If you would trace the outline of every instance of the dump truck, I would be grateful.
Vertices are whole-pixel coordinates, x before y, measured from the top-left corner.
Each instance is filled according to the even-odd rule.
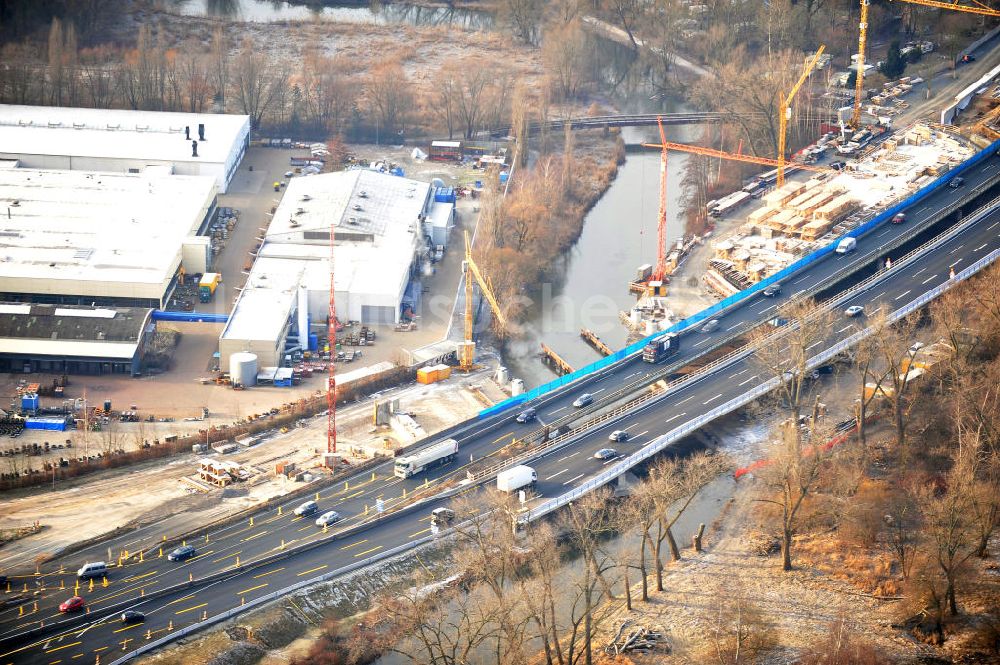
[[[409,455],[404,456],[397,459],[394,466],[394,475],[399,478],[408,478],[425,470],[450,463],[456,459],[458,451],[458,442],[454,439],[447,439],[430,446],[420,449]]]
[[[524,465],[519,465],[498,473],[497,479],[497,489],[506,493],[511,493],[526,488],[534,486],[537,481],[537,476],[536,472],[532,467]]]
[[[218,273],[204,273],[199,283],[199,298],[202,303],[211,302],[218,285],[221,281],[221,275]]]
[[[669,333],[649,342],[643,347],[642,356],[643,361],[650,363],[657,363],[667,358],[676,354],[679,350],[679,336],[675,333]]]

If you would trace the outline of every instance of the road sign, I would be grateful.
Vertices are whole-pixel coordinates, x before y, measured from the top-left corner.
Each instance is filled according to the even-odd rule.
[[[384,512],[384,508],[385,508],[383,499],[379,498],[377,499],[376,500],[376,510],[378,514],[382,514]]]

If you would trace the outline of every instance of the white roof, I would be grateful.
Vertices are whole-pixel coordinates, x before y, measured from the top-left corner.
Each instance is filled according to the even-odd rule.
[[[56,340],[13,338],[3,338],[1,351],[6,354],[87,357],[130,359],[134,358],[137,348],[137,343],[98,341]]]
[[[25,278],[70,281],[109,281],[139,284],[161,284],[167,273],[176,270],[177,255],[185,238],[198,230],[206,205],[216,196],[217,186],[214,178],[202,176],[181,176],[149,177],[143,174],[122,174],[26,169],[0,169],[0,278]]]
[[[433,227],[440,228],[447,228],[452,221],[452,215],[455,205],[452,203],[433,202],[428,213],[428,217]]]
[[[245,135],[249,128],[249,115],[209,114],[8,105],[0,105],[0,153],[28,155],[66,155],[80,157],[104,157],[116,159],[150,159],[178,162],[195,161],[225,163],[235,143]],[[184,137],[185,126],[190,127],[191,139],[197,139],[198,124],[204,124],[206,141],[198,143],[198,157],[191,156],[191,142]]]

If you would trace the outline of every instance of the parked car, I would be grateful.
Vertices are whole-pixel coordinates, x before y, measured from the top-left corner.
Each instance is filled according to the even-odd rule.
[[[716,330],[720,326],[720,321],[717,319],[712,319],[702,326],[700,330],[701,333],[709,334]]]
[[[766,297],[773,297],[781,293],[781,287],[780,283],[775,283],[770,285],[763,290],[762,294]]]
[[[593,395],[589,393],[584,393],[573,402],[572,406],[575,408],[580,408],[588,405],[593,402]]]
[[[892,217],[891,224],[901,224],[906,222],[907,218],[905,213],[901,212]]]
[[[145,622],[146,617],[144,613],[132,610],[125,610],[120,616],[120,621],[122,624],[129,625]]]
[[[615,430],[609,434],[609,440],[615,442],[622,442],[628,440],[629,436],[628,432],[624,430]]]
[[[846,161],[832,161],[829,165],[830,168],[838,170],[843,170],[846,166]]]
[[[851,318],[859,316],[864,314],[864,307],[860,305],[852,305],[845,310],[845,315]]]
[[[168,554],[168,560],[175,562],[187,560],[195,556],[197,550],[192,546],[187,545],[177,548]]]
[[[964,184],[964,178],[959,176],[955,176],[957,177],[952,178],[948,186],[951,188],[956,189],[960,187]]]
[[[310,500],[303,503],[294,509],[294,514],[297,516],[304,517],[316,513],[318,510],[318,504],[314,501]]]
[[[85,609],[85,601],[83,597],[77,596],[73,596],[59,605],[59,611],[63,613],[67,613],[79,611]]]
[[[325,527],[333,524],[339,521],[341,517],[337,511],[327,511],[321,515],[315,520],[315,524],[320,527]]]
[[[594,459],[606,460],[611,459],[617,456],[617,451],[612,448],[604,448],[597,451],[594,455]]]
[[[450,523],[454,520],[455,514],[453,510],[444,507],[440,507],[433,510],[431,514],[431,523],[438,526],[443,526]]]
[[[537,413],[534,408],[527,408],[519,413],[516,418],[516,422],[521,423],[527,423],[532,421],[536,419]]]

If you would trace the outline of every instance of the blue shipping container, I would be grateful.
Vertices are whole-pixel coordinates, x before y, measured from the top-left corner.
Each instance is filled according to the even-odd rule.
[[[39,407],[39,396],[36,394],[27,394],[22,396],[21,401],[21,409],[25,411],[37,411]]]
[[[317,334],[308,334],[308,347],[311,352],[316,352],[319,347]]]
[[[34,417],[25,419],[25,429],[34,430],[61,431],[65,431],[66,427],[66,423],[65,419],[57,418],[50,418]]]
[[[456,202],[456,194],[454,188],[450,187],[438,187],[435,192],[435,201],[443,203],[452,203]]]

